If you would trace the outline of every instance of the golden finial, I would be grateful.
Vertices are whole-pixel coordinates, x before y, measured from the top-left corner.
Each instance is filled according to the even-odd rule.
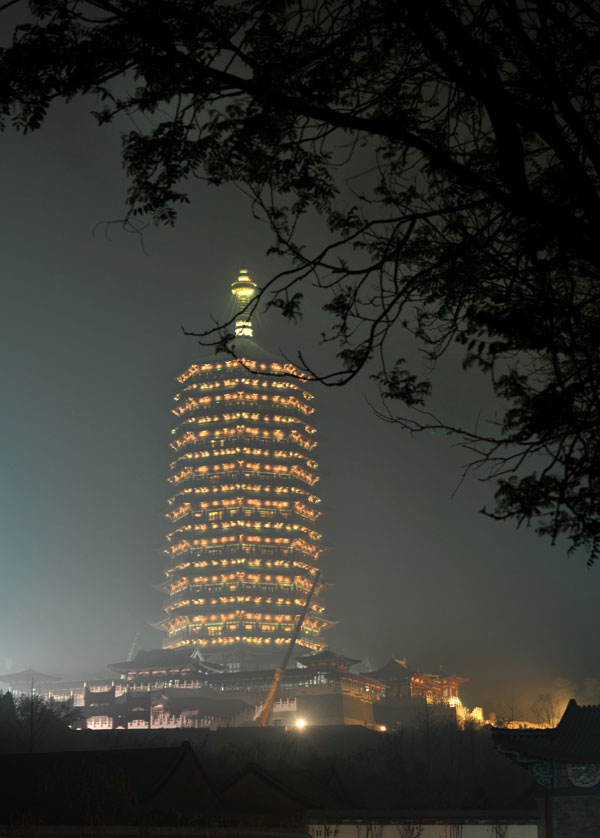
[[[238,337],[253,337],[253,330],[251,321],[249,315],[245,310],[257,291],[257,285],[248,274],[247,269],[242,269],[239,273],[238,278],[232,283],[231,288],[232,293],[236,299],[238,313],[245,313],[235,321],[235,335]]]

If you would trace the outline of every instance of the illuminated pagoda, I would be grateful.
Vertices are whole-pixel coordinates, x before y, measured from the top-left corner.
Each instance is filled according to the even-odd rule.
[[[317,481],[312,396],[306,389],[307,377],[289,363],[283,363],[255,343],[248,308],[258,287],[244,270],[231,287],[237,306],[234,347],[236,358],[192,363],[177,379],[181,387],[175,398],[171,447],[174,453],[168,478],[171,489],[168,515],[171,525],[167,538],[167,566],[162,590],[168,595],[159,627],[167,632],[162,648],[197,647],[206,660],[220,662],[235,670],[278,666],[317,572],[322,549],[317,525],[319,499],[314,492]],[[312,601],[297,644],[307,652],[319,652],[326,647],[320,636],[328,621],[322,616],[321,585]]]

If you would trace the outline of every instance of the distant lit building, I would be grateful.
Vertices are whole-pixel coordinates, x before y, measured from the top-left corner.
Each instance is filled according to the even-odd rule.
[[[460,686],[470,680],[455,675],[435,674],[424,673],[409,666],[406,660],[392,657],[383,667],[365,674],[375,678],[388,685],[387,697],[403,697],[422,698],[426,700],[427,704],[444,704],[450,706],[460,704],[459,690]]]
[[[206,727],[258,725],[265,697],[271,685],[274,673],[272,669],[230,671],[202,660],[198,649],[184,648],[138,652],[135,659],[109,665],[121,678],[114,684],[98,684],[87,690],[83,712],[89,728],[149,726],[154,727]],[[350,666],[361,662],[327,650],[322,653],[296,656],[297,667],[288,667],[283,678],[273,710],[272,724],[294,725],[299,718],[311,725],[363,725],[374,728],[374,706],[385,694],[386,686],[367,675],[350,673]]]
[[[244,310],[258,289],[245,270],[231,286],[238,306],[235,347],[237,358],[192,363],[177,379],[181,387],[175,398],[171,446],[174,453],[168,478],[171,489],[168,515],[171,525],[167,538],[164,617],[158,625],[167,633],[162,648],[198,647],[208,659],[226,663],[233,669],[276,665],[282,656],[317,571],[322,550],[317,524],[319,499],[315,493],[317,480],[312,398],[305,376],[290,364],[283,364],[254,342],[251,319]],[[305,651],[319,652],[326,646],[320,635],[326,623],[320,598],[320,585],[297,642]]]
[[[467,722],[481,725],[484,721],[482,708],[478,707],[470,709],[463,704],[459,695],[459,689],[468,679],[453,675],[425,673],[408,665],[405,659],[392,657],[384,666],[376,670],[361,674],[386,685],[385,698],[374,707],[374,719],[376,723],[390,729],[400,727],[405,724],[417,723],[431,713],[438,720],[444,719],[463,725]]]

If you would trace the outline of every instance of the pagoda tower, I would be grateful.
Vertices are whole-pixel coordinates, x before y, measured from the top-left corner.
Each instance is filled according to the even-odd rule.
[[[170,488],[165,580],[161,587],[167,595],[160,627],[167,632],[163,648],[195,647],[209,660],[244,669],[278,666],[320,565],[319,501],[315,488],[318,481],[312,399],[306,376],[289,363],[283,363],[255,343],[249,309],[258,286],[243,270],[231,287],[236,303],[234,358],[193,362],[177,379],[180,389],[175,398],[171,446],[174,455],[168,478]],[[320,632],[327,625],[320,597],[323,585],[316,592],[297,643],[309,653],[326,648]]]

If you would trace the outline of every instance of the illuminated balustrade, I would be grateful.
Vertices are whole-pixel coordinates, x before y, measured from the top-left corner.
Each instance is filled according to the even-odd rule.
[[[210,432],[216,440],[221,433],[225,434],[229,426],[229,423],[236,422],[242,419],[247,421],[262,422],[278,425],[298,424],[302,426],[304,432],[311,435],[316,433],[316,429],[312,426],[307,424],[297,416],[285,414],[269,415],[271,414],[249,413],[241,411],[241,412],[188,417],[182,420],[180,426],[171,430],[171,434],[174,435],[183,430],[187,431],[191,425],[211,425],[219,424],[225,427],[216,429],[212,428]]]
[[[201,638],[192,638],[174,639],[167,644],[166,648],[178,649],[188,646],[198,646],[205,647],[211,645],[238,644],[251,646],[256,645],[260,645],[264,642],[262,638],[238,636],[234,638],[223,638],[210,640]],[[318,640],[312,640],[308,637],[302,637],[302,646],[311,651],[316,653],[323,650],[323,642]],[[286,644],[290,642],[287,637],[273,638],[273,644]],[[272,638],[267,638],[265,642],[270,642]]]
[[[209,396],[189,398],[182,404],[172,409],[174,415],[181,417],[190,412],[210,408],[219,404],[226,405],[233,402],[263,407],[274,405],[279,410],[296,410],[308,416],[314,413],[314,408],[293,396],[284,397],[284,396],[245,392],[237,392],[235,393],[226,393],[221,396]]]
[[[300,459],[308,468],[317,469],[319,464],[316,461],[309,458],[303,453],[295,450],[288,450],[265,448],[231,447],[229,448],[212,448],[204,450],[188,452],[181,455],[175,460],[171,462],[170,467],[172,469],[176,468],[181,463],[200,459],[234,457],[239,455],[271,458],[275,460],[284,459]]]
[[[262,483],[252,484],[244,484],[236,483],[234,484],[222,484],[218,486],[206,487],[208,486],[182,487],[175,496],[169,499],[168,503],[171,505],[180,501],[181,496],[187,497],[191,495],[221,494],[230,492],[245,491],[254,492],[259,495],[269,495],[270,493],[281,494],[299,494],[303,496],[307,502],[316,504],[320,503],[320,499],[301,488],[296,486],[273,486],[269,484]]]
[[[183,539],[189,534],[213,530],[248,529],[256,531],[272,530],[273,529],[288,532],[299,532],[306,536],[312,540],[317,541],[321,539],[321,534],[298,524],[291,524],[280,522],[273,522],[269,521],[240,519],[217,523],[207,524],[189,524],[174,531],[167,534],[167,541]]]
[[[246,592],[233,595],[213,597],[189,598],[170,601],[166,604],[164,610],[169,613],[185,608],[188,614],[195,614],[194,606],[200,607],[230,604],[232,605],[249,604],[269,606],[275,606],[278,610],[273,619],[285,616],[283,609],[289,609],[291,614],[298,613],[297,609],[303,607],[305,601],[300,598],[292,599],[267,595],[250,595]],[[236,614],[246,611],[237,609]],[[238,588],[241,592],[242,586],[238,584]],[[319,610],[323,610],[322,605]]]
[[[234,387],[244,386],[248,386],[252,388],[301,391],[304,398],[308,400],[313,398],[312,394],[302,390],[297,384],[291,381],[281,380],[270,378],[259,380],[247,377],[239,377],[235,378],[225,378],[188,384],[184,389],[184,393],[194,390],[210,391],[230,389]],[[179,400],[182,394],[177,394],[174,398],[175,401]]]
[[[283,559],[270,556],[263,556],[256,558],[246,556],[236,557],[213,557],[203,560],[198,560],[198,556],[194,554],[194,561],[188,565],[197,568],[203,567],[222,568],[233,567],[242,568],[246,567],[254,570],[272,574],[276,574],[288,569],[293,568],[312,573],[311,567],[298,558],[303,554],[298,553],[295,557],[287,551],[288,555]],[[276,576],[277,581],[281,583],[286,579],[282,576]]]
[[[302,522],[317,520],[320,514],[318,510],[301,505],[299,509],[280,509],[263,506],[241,505],[235,503],[228,506],[221,506],[205,509],[207,507],[182,505],[164,514],[173,524],[183,521],[192,522],[168,533],[169,538],[176,532],[180,531],[189,526],[202,525],[200,529],[226,529],[235,525],[236,520],[242,520],[247,527],[247,518],[258,524],[268,524],[270,528],[285,529],[287,519],[292,518],[298,522],[290,525],[308,533],[309,529]]]
[[[222,555],[231,554],[232,549],[248,554],[257,554],[286,555],[295,552],[317,560],[322,552],[322,549],[301,539],[257,537],[248,537],[244,540],[235,536],[227,539],[185,539],[165,549],[164,553],[172,558],[188,553],[195,556],[205,553]],[[185,566],[189,566],[189,561]]]
[[[310,377],[289,363],[282,364],[276,363],[265,364],[246,358],[241,358],[218,363],[191,364],[184,373],[177,377],[177,381],[183,384],[195,375],[217,374],[223,371],[240,370],[250,370],[257,373],[262,372],[281,376],[290,375],[299,380],[309,381]]]
[[[267,463],[238,461],[230,463],[219,463],[201,466],[187,466],[182,468],[177,472],[168,477],[168,481],[175,485],[183,481],[199,479],[216,479],[223,473],[239,474],[245,477],[256,476],[270,478],[275,477],[286,480],[297,478],[312,487],[318,482],[319,477],[298,466],[274,465]]]

